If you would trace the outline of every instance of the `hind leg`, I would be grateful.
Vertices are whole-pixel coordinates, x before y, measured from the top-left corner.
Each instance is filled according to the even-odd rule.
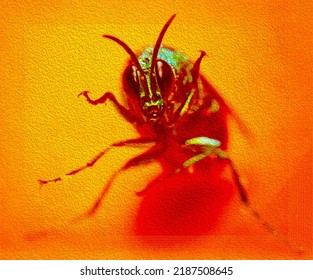
[[[112,185],[112,184],[116,177],[124,171],[130,168],[141,165],[146,164],[156,159],[163,153],[164,149],[159,145],[155,145],[157,146],[154,146],[149,150],[140,155],[135,157],[131,159],[113,174],[110,179],[101,192],[96,200],[92,205],[89,210],[86,211],[86,212],[75,219],[73,220],[75,221],[90,217],[94,215],[99,209],[104,199]]]
[[[200,152],[184,162],[181,167],[178,168],[172,173],[165,174],[157,179],[155,183],[159,182],[176,174],[186,169],[192,171],[194,165],[198,162],[206,158],[211,157],[216,157],[216,158],[226,162],[229,166],[231,170],[232,174],[232,178],[235,184],[238,189],[240,197],[242,201],[245,205],[249,205],[247,193],[243,185],[240,180],[240,177],[233,163],[229,157],[226,152],[219,148],[221,143],[218,140],[206,137],[196,137],[198,138],[193,138],[186,141],[182,147],[189,149],[195,152]],[[136,193],[140,196],[144,195],[148,188]],[[149,184],[149,188],[153,187]]]
[[[201,160],[211,156],[214,156],[228,163],[230,167],[232,174],[233,180],[237,187],[242,201],[244,204],[248,205],[248,199],[246,191],[240,180],[240,177],[232,161],[229,157],[226,152],[219,148],[221,143],[217,140],[206,137],[199,137],[190,139],[185,142],[185,147],[194,150],[200,150],[202,152],[193,157],[183,163],[183,168],[189,168],[193,166],[193,165]],[[182,168],[178,168],[175,173],[181,172]]]

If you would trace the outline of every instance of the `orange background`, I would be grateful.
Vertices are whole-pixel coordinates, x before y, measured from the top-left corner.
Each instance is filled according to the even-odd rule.
[[[1,191],[0,258],[5,259],[234,259],[312,258],[312,19],[312,3],[308,1],[241,1],[212,2],[204,1],[88,1],[88,5],[80,1],[44,1],[14,1],[0,4],[1,67],[0,176]],[[238,198],[231,202],[227,211],[212,234],[199,237],[142,237],[134,235],[134,223],[142,198],[137,197],[134,192],[141,189],[161,171],[157,163],[127,171],[117,178],[105,202],[95,217],[74,225],[66,225],[67,221],[88,209],[112,173],[127,160],[140,153],[142,149],[114,149],[93,168],[60,183],[47,185],[40,190],[36,180],[57,177],[84,164],[108,144],[137,136],[136,131],[117,114],[112,104],[93,107],[82,98],[76,99],[77,94],[84,90],[90,90],[94,99],[109,89],[122,101],[120,90],[120,76],[128,56],[118,45],[102,38],[103,33],[119,37],[137,51],[154,42],[167,19],[175,12],[177,16],[166,35],[163,42],[185,53],[194,61],[199,55],[199,50],[205,50],[208,55],[202,63],[202,72],[212,82],[251,130],[254,136],[249,142],[241,136],[235,124],[231,122],[231,155],[242,176],[246,178],[248,192],[253,206],[275,228],[296,247],[303,247],[305,253],[298,255],[278,238],[268,233],[242,206]]]

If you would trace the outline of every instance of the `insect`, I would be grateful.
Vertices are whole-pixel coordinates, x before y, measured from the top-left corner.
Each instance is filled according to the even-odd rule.
[[[86,169],[91,167],[107,153],[110,149],[120,147],[140,147],[149,145],[149,149],[137,156],[127,161],[122,167],[115,171],[95,201],[87,211],[72,221],[75,221],[93,216],[99,209],[113,182],[120,173],[134,167],[157,161],[161,164],[163,171],[161,175],[147,185],[145,189],[136,193],[142,197],[152,188],[159,184],[167,187],[177,183],[187,188],[199,183],[203,185],[203,177],[206,182],[218,181],[225,168],[229,170],[228,174],[242,202],[268,233],[278,237],[293,250],[302,253],[301,249],[295,247],[286,239],[279,234],[274,228],[261,218],[259,212],[252,208],[245,189],[233,162],[227,153],[229,136],[228,129],[228,117],[234,118],[243,134],[250,136],[249,129],[242,123],[240,119],[226,103],[222,97],[200,72],[200,65],[206,54],[203,50],[197,60],[193,63],[183,54],[170,47],[160,46],[166,32],[176,15],[174,13],[163,27],[154,46],[147,48],[137,56],[128,45],[121,40],[111,35],[103,35],[103,37],[113,41],[123,48],[130,56],[127,66],[122,75],[122,85],[126,98],[127,106],[121,104],[111,92],[106,92],[97,100],[90,99],[88,90],[81,92],[78,96],[84,96],[91,105],[103,104],[109,101],[113,103],[116,109],[123,118],[134,126],[140,134],[139,138],[125,140],[114,143],[106,147],[86,164],[65,174],[64,176],[46,180],[38,180],[41,186],[54,182],[60,181],[67,176],[72,176]]]
[[[137,56],[126,43],[111,35],[102,36],[120,45],[129,54],[130,58],[122,76],[122,84],[127,102],[127,106],[122,105],[111,92],[107,92],[97,100],[90,99],[88,91],[84,91],[78,96],[84,96],[90,104],[95,105],[112,102],[122,117],[136,127],[141,137],[134,139],[130,139],[114,143],[106,147],[97,155],[85,165],[69,172],[64,176],[71,176],[91,167],[113,147],[137,146],[151,144],[150,148],[141,154],[131,159],[115,172],[88,211],[81,217],[90,217],[96,213],[117,175],[130,168],[163,158],[161,162],[164,171],[158,180],[162,180],[180,173],[192,173],[206,165],[217,166],[221,165],[220,170],[226,166],[230,169],[232,179],[244,204],[249,205],[247,194],[240,180],[239,175],[226,151],[228,146],[228,129],[227,120],[229,116],[236,116],[220,95],[200,72],[200,64],[206,53],[202,50],[197,60],[193,64],[186,56],[172,48],[160,46],[166,32],[176,15],[172,15],[165,24],[158,37],[154,47],[147,48]],[[38,180],[41,185],[62,180],[62,176],[51,180]],[[144,195],[152,185],[150,183],[147,188],[137,193],[139,195]]]

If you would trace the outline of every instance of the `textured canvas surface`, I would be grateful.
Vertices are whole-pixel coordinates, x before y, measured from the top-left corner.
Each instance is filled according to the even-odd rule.
[[[239,1],[202,1],[71,1],[58,1],[49,3],[40,1],[24,1],[0,3],[1,48],[0,165],[1,206],[0,233],[0,258],[7,259],[281,259],[312,258],[312,3],[308,1]],[[210,230],[200,230],[211,213],[202,214],[204,200],[192,198],[193,190],[180,188],[175,183],[161,186],[140,199],[134,192],[142,189],[161,172],[159,165],[154,163],[127,171],[116,179],[110,192],[96,216],[72,225],[67,222],[87,210],[115,170],[132,157],[139,154],[143,149],[126,148],[112,150],[92,168],[69,179],[39,188],[38,179],[57,177],[87,162],[105,146],[120,140],[137,137],[137,133],[131,125],[121,118],[110,103],[93,107],[77,95],[84,90],[90,90],[93,98],[99,97],[106,91],[112,91],[122,103],[123,97],[120,78],[128,56],[119,46],[103,38],[102,34],[111,34],[127,42],[135,52],[153,44],[166,20],[176,12],[177,17],[165,36],[164,43],[184,53],[192,60],[197,60],[200,49],[208,53],[201,66],[203,74],[208,78],[251,130],[253,136],[249,140],[243,137],[234,122],[230,122],[230,153],[240,173],[244,177],[252,206],[294,247],[287,246],[281,239],[270,234],[242,205],[237,194],[233,194],[224,212]],[[193,208],[191,218],[184,216],[184,210]],[[301,246],[305,252],[301,255],[294,253]]]

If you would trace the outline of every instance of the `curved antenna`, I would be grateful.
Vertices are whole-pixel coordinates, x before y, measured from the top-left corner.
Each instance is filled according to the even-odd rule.
[[[142,77],[143,75],[144,77],[144,73],[138,60],[135,54],[126,43],[125,43],[116,37],[109,35],[103,35],[103,37],[114,41],[126,50],[126,51],[130,56],[132,60],[138,69]]]
[[[151,62],[151,74],[152,72],[153,74],[156,63],[158,52],[163,38],[169,26],[174,19],[176,15],[177,14],[175,14],[171,16],[171,17],[166,23],[160,33],[154,48],[152,57]]]

